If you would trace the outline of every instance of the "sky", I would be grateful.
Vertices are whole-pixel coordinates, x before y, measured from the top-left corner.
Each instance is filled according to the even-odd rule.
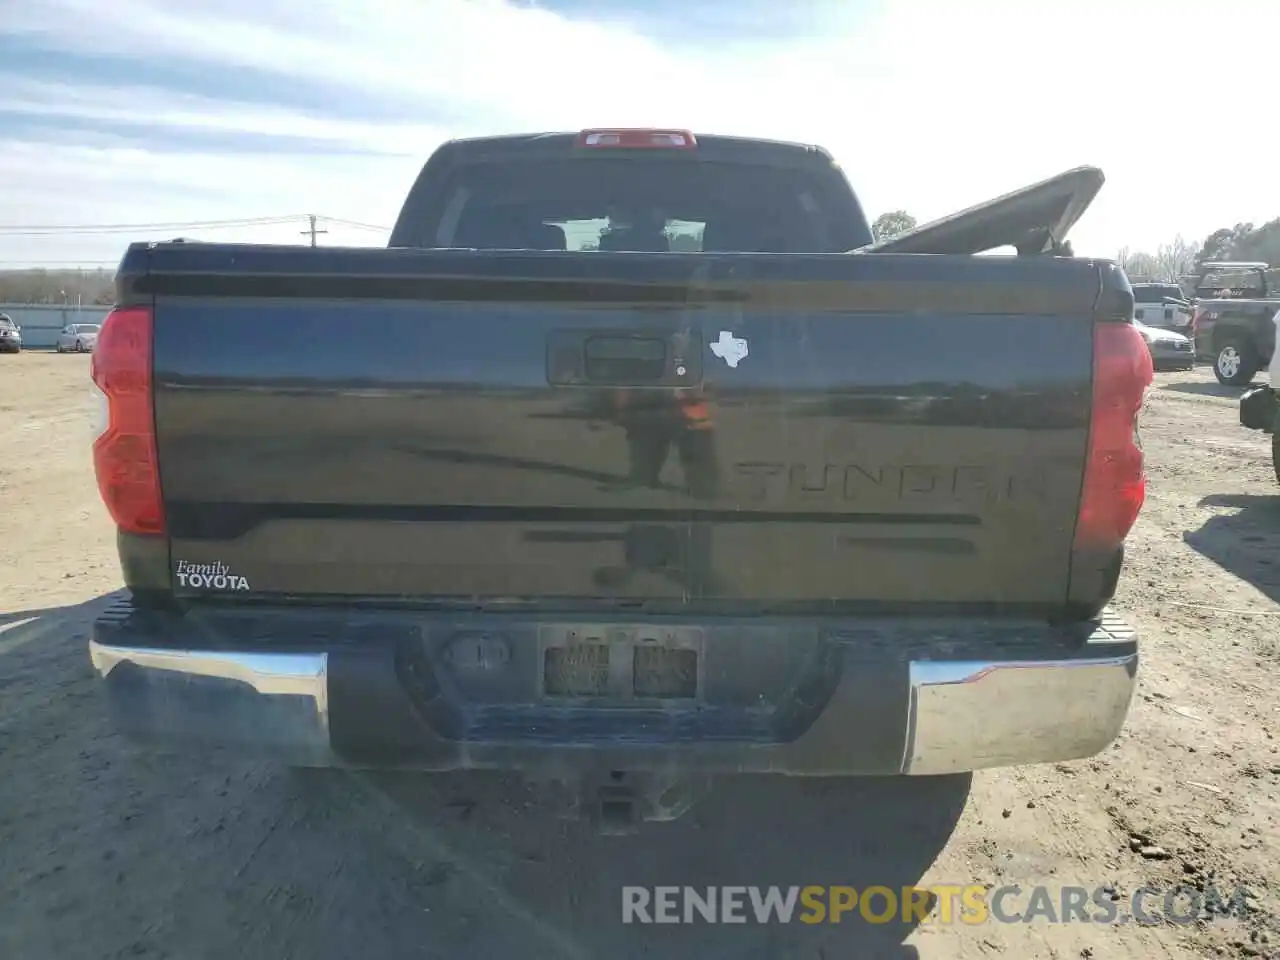
[[[924,222],[1083,163],[1102,167],[1108,183],[1071,236],[1078,254],[1111,257],[1119,248],[1152,249],[1180,234],[1197,242],[1217,227],[1280,217],[1280,175],[1266,133],[1274,128],[1275,38],[1280,35],[1280,5],[1250,0],[1221,0],[1209,6],[1176,0],[1081,0],[1052,4],[1017,0],[305,0],[0,0],[0,267],[114,265],[128,241],[175,237],[271,243],[303,243],[304,214],[320,214],[324,244],[381,245],[416,172],[434,147],[451,137],[605,126],[655,126],[823,144],[839,159],[870,215],[902,207]]]

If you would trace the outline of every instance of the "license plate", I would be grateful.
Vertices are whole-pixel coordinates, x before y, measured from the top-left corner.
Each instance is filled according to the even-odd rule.
[[[542,694],[547,697],[617,701],[695,699],[699,696],[702,659],[702,632],[696,628],[664,627],[660,629],[613,625],[574,625],[547,626],[541,632]]]
[[[547,696],[603,697],[609,694],[610,646],[598,643],[575,643],[566,646],[549,648],[544,651],[544,688]]]

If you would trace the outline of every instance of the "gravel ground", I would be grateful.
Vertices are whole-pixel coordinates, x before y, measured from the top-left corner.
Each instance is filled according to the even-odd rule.
[[[1273,680],[1280,663],[1280,501],[1266,438],[1238,427],[1234,391],[1219,387],[1206,371],[1159,375],[1142,427],[1151,477],[1149,499],[1131,542],[1117,606],[1142,632],[1145,645],[1140,690],[1124,734],[1114,747],[1087,761],[923,781],[800,782],[762,779],[721,784],[690,816],[628,837],[596,837],[583,824],[559,820],[518,782],[502,776],[430,777],[289,771],[225,759],[152,757],[132,751],[107,726],[84,648],[88,624],[120,583],[111,527],[97,499],[88,458],[87,359],[32,352],[0,361],[0,750],[0,958],[208,957],[785,957],[1127,957],[1280,956],[1280,697]],[[944,923],[936,913],[922,924],[634,926],[620,922],[621,885],[662,884],[990,884],[1110,886],[1122,905],[1143,885],[1250,888],[1242,915],[1193,924]]]

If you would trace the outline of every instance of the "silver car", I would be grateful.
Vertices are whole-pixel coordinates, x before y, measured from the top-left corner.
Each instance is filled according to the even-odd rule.
[[[1194,365],[1195,357],[1193,340],[1175,331],[1149,326],[1135,319],[1134,324],[1146,343],[1152,358],[1155,370],[1192,370]]]
[[[100,324],[70,324],[61,331],[57,339],[56,348],[57,352],[91,352],[96,344],[100,328]]]

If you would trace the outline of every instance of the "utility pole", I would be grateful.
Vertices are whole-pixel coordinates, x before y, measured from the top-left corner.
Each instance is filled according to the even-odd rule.
[[[317,246],[317,235],[328,233],[327,229],[317,229],[317,215],[308,215],[309,224],[308,228],[299,232],[303,235],[310,235],[310,246],[314,248]]]

